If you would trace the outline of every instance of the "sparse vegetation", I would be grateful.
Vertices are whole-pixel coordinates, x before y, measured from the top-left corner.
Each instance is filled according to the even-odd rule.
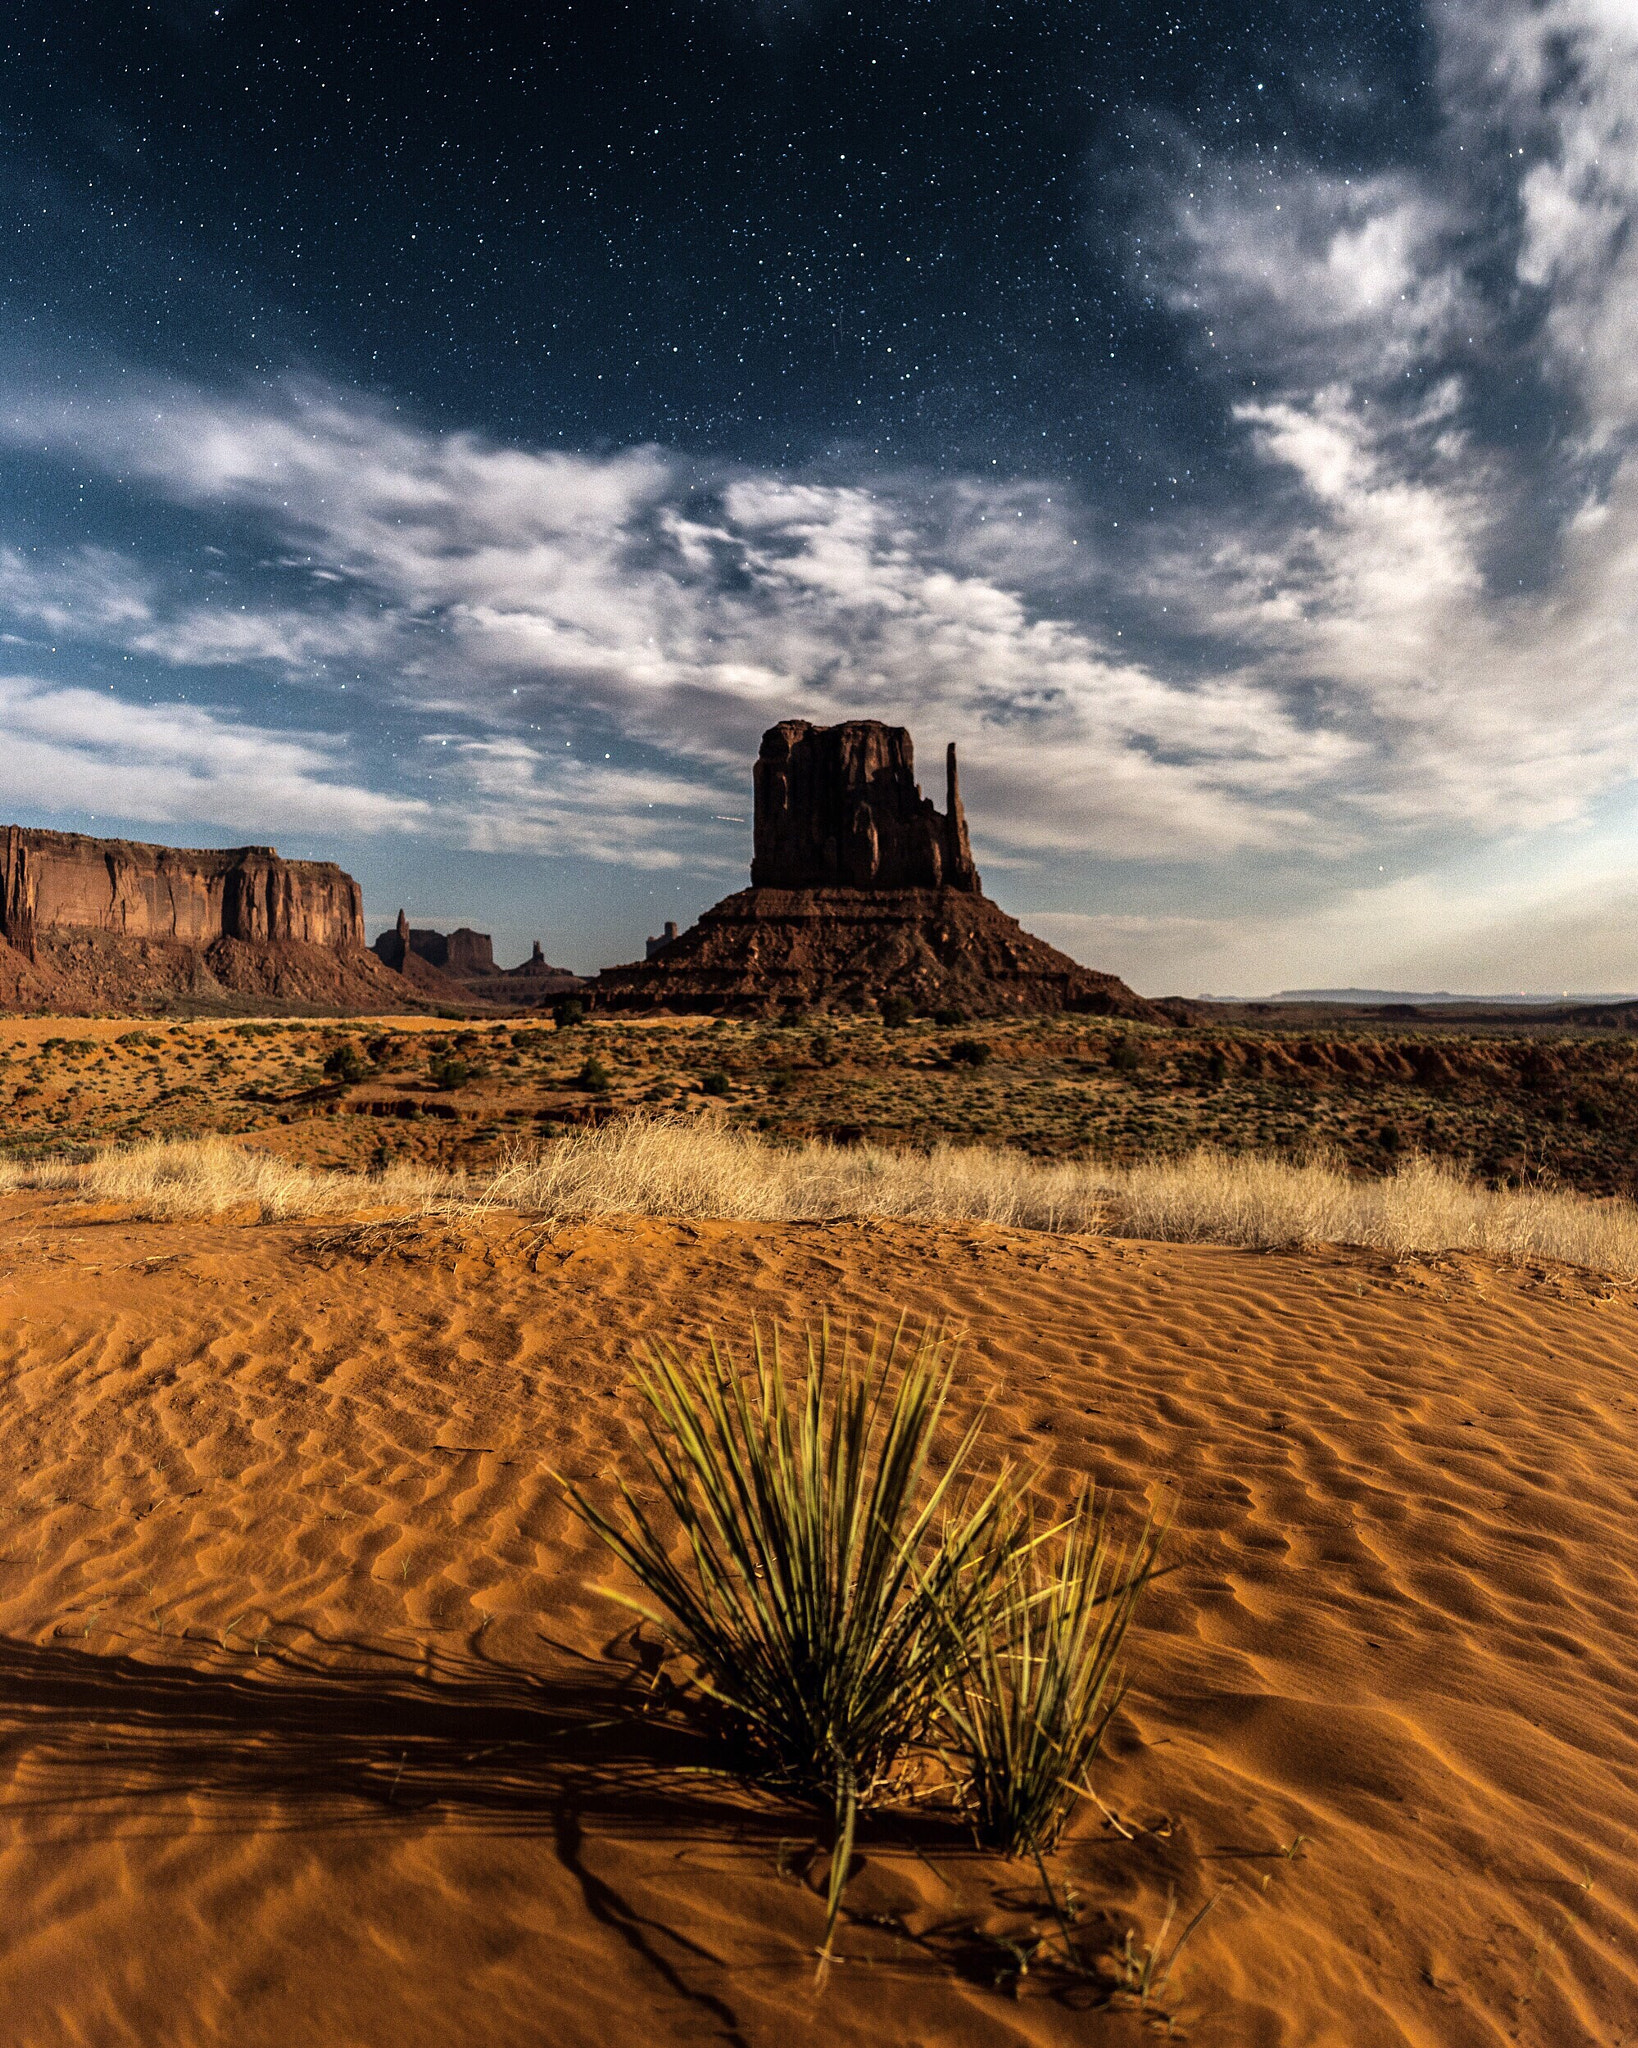
[[[369,1077],[371,1069],[354,1039],[346,1039],[329,1051],[323,1062],[323,1071],[326,1077],[346,1085],[355,1084]]]
[[[825,1324],[808,1336],[805,1372],[787,1380],[775,1338],[753,1331],[751,1368],[743,1373],[717,1341],[693,1360],[660,1343],[641,1356],[635,1377],[647,1410],[643,1498],[621,1481],[622,1510],[607,1516],[579,1487],[567,1489],[578,1512],[620,1558],[648,1599],[635,1604],[692,1664],[699,1703],[744,1769],[829,1808],[834,1822],[826,1937],[835,1924],[859,1811],[885,1796],[907,1751],[928,1741],[953,1689],[988,1679],[982,1647],[1017,1639],[1011,1608],[1032,1598],[1035,1582],[1019,1569],[1029,1529],[1007,1470],[984,1484],[971,1476],[977,1421],[936,1464],[933,1447],[954,1377],[956,1350],[939,1332],[906,1347],[902,1320],[888,1345],[857,1359]],[[663,1504],[663,1521],[644,1503],[653,1496]]]
[[[1204,1151],[1123,1167],[1071,1161],[1041,1162],[1007,1149],[947,1146],[923,1152],[813,1142],[790,1147],[686,1115],[626,1116],[537,1146],[518,1148],[484,1173],[403,1165],[404,1179],[386,1185],[362,1173],[319,1173],[223,1140],[164,1142],[102,1151],[89,1161],[0,1159],[0,1188],[71,1187],[164,1215],[209,1214],[244,1203],[250,1161],[283,1189],[269,1215],[333,1214],[395,1202],[431,1209],[502,1209],[563,1221],[585,1216],[629,1214],[779,1221],[863,1216],[1263,1247],[1345,1242],[1397,1255],[1468,1249],[1509,1261],[1552,1259],[1638,1278],[1638,1206],[1546,1189],[1490,1189],[1421,1154],[1403,1156],[1391,1176],[1359,1179],[1331,1160],[1301,1163]]]
[[[1125,1689],[1115,1665],[1142,1592],[1154,1574],[1163,1529],[1151,1521],[1129,1550],[1118,1549],[1087,1488],[1076,1500],[1064,1525],[1039,1537],[1021,1536],[1014,1547],[1006,1596],[985,1614],[965,1669],[943,1705],[967,1776],[968,1807],[978,1839],[1012,1856],[1049,1854],[1078,1798],[1089,1796],[1088,1773]]]

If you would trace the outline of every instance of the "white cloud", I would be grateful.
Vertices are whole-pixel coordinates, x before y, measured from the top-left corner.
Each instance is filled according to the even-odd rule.
[[[252,833],[285,830],[369,832],[425,830],[431,813],[426,802],[386,795],[344,779],[341,747],[318,736],[273,732],[190,705],[139,705],[104,692],[0,675],[0,804],[13,814],[41,807],[114,819],[207,823]]]

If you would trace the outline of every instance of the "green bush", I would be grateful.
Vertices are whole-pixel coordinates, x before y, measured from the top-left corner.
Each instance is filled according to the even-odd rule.
[[[584,1002],[579,997],[566,997],[554,1003],[552,1013],[554,1024],[559,1029],[567,1029],[582,1024],[586,1015]]]
[[[992,1048],[987,1042],[971,1039],[961,1039],[953,1042],[948,1049],[948,1056],[954,1062],[975,1067],[988,1063],[992,1056]]]
[[[956,1007],[942,1007],[933,1012],[933,1022],[942,1027],[950,1027],[965,1024],[968,1020],[967,1014],[963,1009]]]
[[[720,1070],[715,1070],[704,1075],[700,1082],[701,1091],[710,1097],[725,1097],[730,1094],[732,1085],[729,1076]]]
[[[348,1039],[335,1046],[325,1057],[322,1070],[326,1077],[345,1085],[360,1082],[368,1076],[371,1070],[355,1041]]]
[[[1143,1064],[1141,1048],[1134,1040],[1124,1035],[1118,1035],[1111,1040],[1108,1052],[1108,1063],[1114,1071],[1130,1074],[1137,1071]]]
[[[611,1074],[604,1062],[594,1054],[587,1057],[577,1075],[577,1085],[593,1093],[607,1093],[611,1085]]]
[[[1117,1554],[1087,1486],[1061,1527],[1040,1539],[1019,1538],[1007,1597],[986,1616],[970,1665],[946,1695],[945,1708],[957,1750],[966,1765],[969,1816],[979,1839],[1011,1856],[1051,1852],[1078,1798],[1088,1795],[1087,1774],[1126,1689],[1115,1664],[1140,1595],[1153,1576],[1164,1528],[1149,1521],[1129,1553]]]
[[[432,1086],[437,1089],[447,1091],[457,1089],[469,1081],[473,1075],[473,1069],[469,1061],[447,1053],[433,1055],[428,1066],[428,1076]]]
[[[910,998],[902,994],[891,994],[882,999],[879,1006],[882,1024],[888,1028],[900,1028],[909,1023],[914,1013],[914,1005]]]

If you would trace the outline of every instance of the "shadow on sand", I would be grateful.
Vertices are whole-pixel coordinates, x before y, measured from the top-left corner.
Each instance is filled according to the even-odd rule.
[[[564,1807],[641,1832],[673,1834],[789,1832],[790,1815],[741,1794],[696,1732],[661,1711],[643,1711],[647,1682],[639,1666],[562,1659],[562,1670],[538,1674],[471,1656],[436,1663],[312,1638],[307,1650],[217,1651],[182,1662],[0,1637],[0,1759],[12,1780],[11,1813],[78,1810],[118,1832],[165,1830],[165,1810],[185,1799],[190,1833],[212,1817],[222,1829],[392,1826],[438,1805],[441,1822],[475,1829],[552,1833]]]
[[[0,1761],[6,1818],[70,1819],[83,1837],[331,1830],[398,1830],[422,1825],[541,1837],[578,1885],[587,1911],[697,2011],[708,2014],[715,2039],[743,2041],[716,1961],[674,1928],[660,1926],[586,1866],[587,1834],[739,1845],[775,1872],[794,1840],[816,1840],[816,1816],[739,1782],[712,1746],[652,1692],[653,1666],[561,1656],[556,1668],[537,1674],[472,1656],[426,1661],[310,1637],[302,1651],[204,1650],[188,1663],[0,1637]],[[896,1968],[1000,1986],[1029,1966],[1016,1942],[986,1938],[952,1895],[949,1918],[913,1937],[903,1928]],[[970,1849],[955,1821],[922,1814],[906,1826],[885,1824],[887,1841],[928,1861]],[[1074,2010],[1104,2002],[1086,1979],[1055,1971],[1046,1952],[1032,1966],[1041,1991]],[[1009,1895],[1004,1881],[988,1902],[1041,1916],[1046,1900]]]

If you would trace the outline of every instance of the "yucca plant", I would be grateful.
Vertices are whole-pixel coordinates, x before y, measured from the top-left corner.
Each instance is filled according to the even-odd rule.
[[[807,1334],[805,1371],[786,1377],[777,1340],[753,1328],[751,1368],[742,1371],[715,1338],[693,1359],[658,1341],[639,1355],[636,1378],[645,1406],[647,1476],[662,1511],[658,1516],[621,1481],[622,1509],[611,1519],[573,1487],[572,1504],[631,1571],[647,1600],[614,1595],[651,1618],[694,1664],[699,1687],[751,1770],[834,1809],[826,1946],[833,1931],[858,1816],[907,1749],[927,1737],[941,1700],[993,1625],[992,1610],[1015,1574],[1006,1533],[1020,1521],[1016,1489],[1008,1472],[983,1485],[970,1475],[977,1420],[936,1460],[935,1442],[955,1371],[958,1349],[945,1331],[923,1330],[912,1343],[902,1318],[885,1347],[875,1334],[862,1358],[824,1324]]]
[[[1142,1591],[1155,1575],[1164,1526],[1150,1517],[1133,1543],[1119,1551],[1087,1485],[1062,1525],[1039,1536],[1010,1533],[1004,1591],[986,1604],[969,1664],[945,1692],[942,1710],[961,1762],[974,1829],[981,1841],[1010,1855],[1042,1855],[1054,1848],[1077,1797],[1090,1794],[1086,1776],[1125,1690],[1116,1661]]]

